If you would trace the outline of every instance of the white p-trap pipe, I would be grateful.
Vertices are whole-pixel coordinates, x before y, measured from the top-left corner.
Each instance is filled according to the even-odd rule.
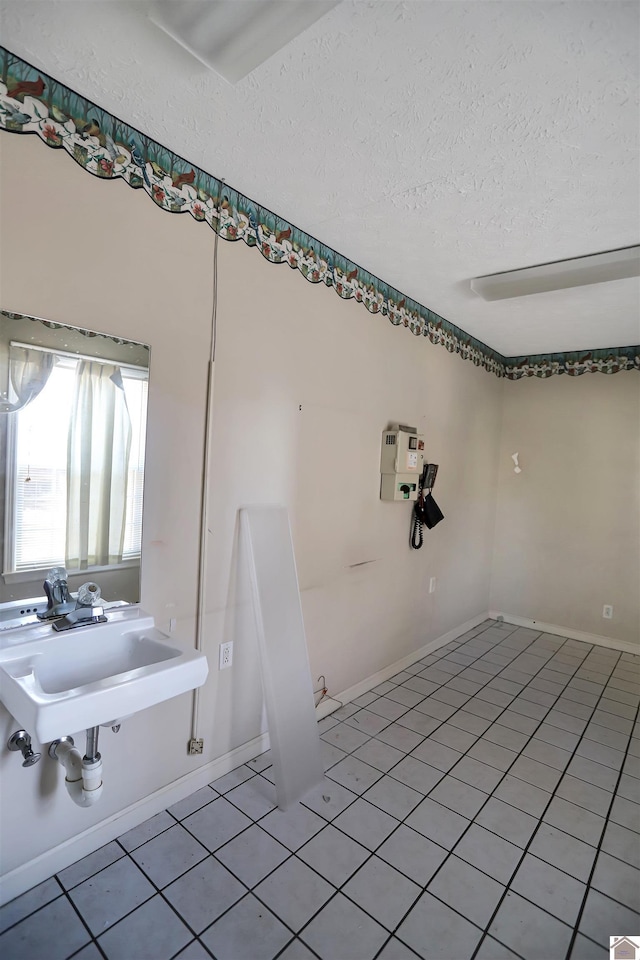
[[[66,770],[65,784],[70,797],[78,806],[89,807],[96,803],[102,792],[102,760],[100,759],[92,763],[85,762],[77,749],[68,742],[63,741],[57,745],[55,752],[56,758]]]

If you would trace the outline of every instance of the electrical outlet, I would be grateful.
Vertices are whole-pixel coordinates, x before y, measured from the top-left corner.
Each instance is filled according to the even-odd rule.
[[[602,617],[605,619],[613,619],[613,605],[603,605]]]
[[[436,577],[431,577],[429,581],[429,592],[430,594],[435,592],[436,588]]]
[[[221,670],[231,667],[233,659],[233,643],[232,641],[220,644],[219,649],[219,669]]]

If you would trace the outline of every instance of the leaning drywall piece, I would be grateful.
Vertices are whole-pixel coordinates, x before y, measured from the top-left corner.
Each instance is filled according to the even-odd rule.
[[[278,806],[284,810],[323,780],[323,774],[319,736],[314,707],[313,689],[308,658],[294,554],[287,509],[279,506],[257,506],[240,510],[242,540],[247,559],[254,609]]]

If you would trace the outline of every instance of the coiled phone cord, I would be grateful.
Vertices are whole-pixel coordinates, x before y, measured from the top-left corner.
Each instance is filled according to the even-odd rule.
[[[418,487],[418,497],[414,504],[413,517],[412,525],[410,535],[410,546],[416,550],[422,548],[423,544],[423,522],[421,518],[423,508],[424,486],[426,475],[426,467],[420,476]]]

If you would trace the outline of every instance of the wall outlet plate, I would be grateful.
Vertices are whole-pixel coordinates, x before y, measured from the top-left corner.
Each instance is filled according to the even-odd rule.
[[[605,604],[603,607],[602,616],[605,619],[613,619],[613,606]]]
[[[226,642],[219,645],[219,669],[222,670],[231,667],[233,659],[233,643],[232,641]]]

